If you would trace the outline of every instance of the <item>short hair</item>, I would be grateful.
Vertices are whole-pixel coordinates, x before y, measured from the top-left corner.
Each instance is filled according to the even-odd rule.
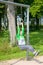
[[[24,26],[24,22],[22,18],[21,23],[23,23]]]

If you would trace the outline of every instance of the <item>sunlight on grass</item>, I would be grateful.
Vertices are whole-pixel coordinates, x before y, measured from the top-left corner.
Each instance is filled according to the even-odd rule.
[[[39,32],[33,32],[30,34],[39,34]]]

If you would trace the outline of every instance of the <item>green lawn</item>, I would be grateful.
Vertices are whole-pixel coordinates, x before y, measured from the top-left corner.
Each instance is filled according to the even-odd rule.
[[[10,48],[9,45],[9,32],[7,31],[4,31],[0,32],[0,60],[5,60],[15,58],[25,57],[26,55],[26,51],[22,51],[17,47],[19,46],[17,46]],[[43,55],[43,31],[33,31],[35,32],[30,32],[30,43],[37,51],[39,49],[41,51],[39,55]],[[31,55],[32,55],[32,53],[28,54]]]
[[[42,52],[38,55],[43,55],[43,30],[39,30],[41,31],[30,32],[30,43],[34,48],[38,50],[38,49]]]

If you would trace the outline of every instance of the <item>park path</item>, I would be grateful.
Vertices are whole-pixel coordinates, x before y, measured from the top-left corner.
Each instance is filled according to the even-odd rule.
[[[0,61],[0,65],[43,65],[43,56],[37,56],[39,57],[35,57],[30,60],[27,61],[26,59],[15,59],[3,61]]]

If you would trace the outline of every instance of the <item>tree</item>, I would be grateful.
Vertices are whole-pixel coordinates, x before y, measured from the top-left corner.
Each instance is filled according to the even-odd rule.
[[[1,15],[0,17],[0,32],[1,30]]]
[[[0,32],[1,30],[2,25],[1,22],[2,24],[1,19],[2,18],[4,14],[4,10],[5,6],[4,4],[0,3]]]
[[[10,45],[12,46],[15,42],[16,31],[15,20],[15,9],[13,5],[8,5],[7,12],[8,19],[9,23],[9,27],[10,37]],[[8,1],[12,1],[14,0],[10,0]]]
[[[41,9],[40,9],[42,5],[42,0],[34,0],[32,4],[31,3],[30,11],[33,17],[38,13],[36,12],[40,12]]]
[[[42,14],[43,10],[42,12],[43,6],[43,1],[41,0],[34,0],[32,4],[31,3],[30,11],[32,16],[35,17],[36,17],[36,24],[37,22],[36,29],[40,28],[39,27],[39,19],[41,15],[42,17]]]

